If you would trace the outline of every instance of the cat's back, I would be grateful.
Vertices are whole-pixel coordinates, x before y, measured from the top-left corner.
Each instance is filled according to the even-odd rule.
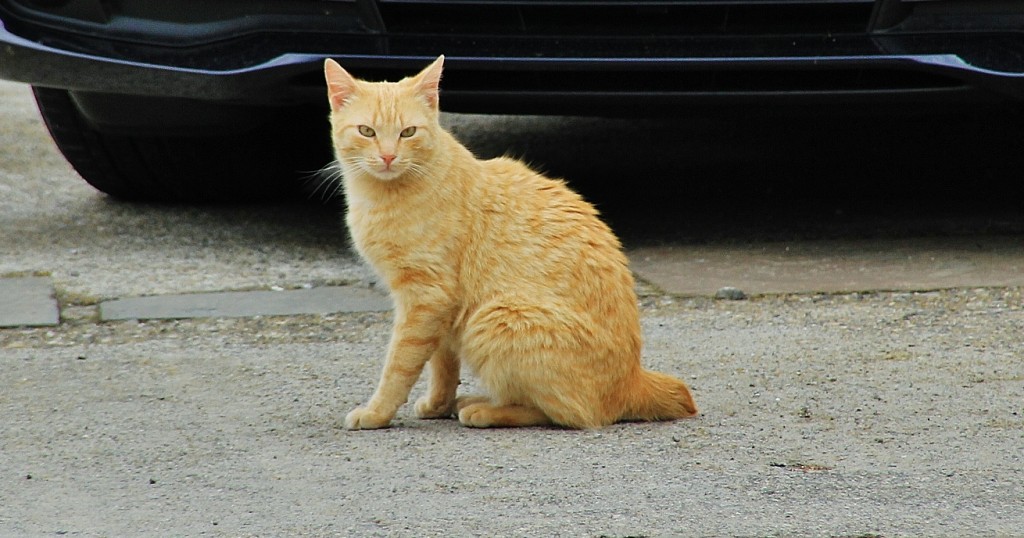
[[[509,181],[517,179],[525,179],[538,173],[522,162],[512,157],[506,156],[502,156],[494,158],[480,161],[480,165],[491,180],[502,181]]]
[[[619,242],[608,226],[601,221],[595,208],[560,180],[548,178],[519,161],[506,156],[480,162],[484,177],[478,196],[477,213],[481,222],[476,239],[477,267],[489,268],[487,274],[498,277],[496,281],[521,281],[543,287],[554,285],[565,286],[581,280],[594,284],[583,288],[627,287],[632,291],[632,277]]]
[[[601,229],[614,241],[614,236],[598,218],[596,209],[561,180],[549,178],[520,161],[510,157],[499,157],[480,162],[487,185],[482,200],[483,204],[498,205],[497,209],[504,209],[500,214],[511,222],[520,221],[532,222],[539,233],[543,231],[536,219],[543,217],[552,227],[562,223],[591,224]]]

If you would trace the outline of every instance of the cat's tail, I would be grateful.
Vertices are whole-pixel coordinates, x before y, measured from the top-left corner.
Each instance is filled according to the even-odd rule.
[[[624,412],[620,420],[627,421],[652,421],[671,420],[695,416],[699,412],[688,387],[684,382],[670,375],[646,370],[638,370],[633,382],[626,385],[628,391],[624,396]]]

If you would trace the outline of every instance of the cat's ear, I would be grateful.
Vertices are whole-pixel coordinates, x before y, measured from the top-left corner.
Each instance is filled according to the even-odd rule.
[[[439,104],[439,87],[444,60],[444,56],[440,55],[436,60],[417,75],[412,80],[418,94],[425,99],[429,106],[434,110],[438,110]]]
[[[356,91],[358,86],[356,79],[341,67],[334,59],[327,58],[324,65],[325,75],[327,84],[329,101],[333,110],[337,110],[341,109]]]

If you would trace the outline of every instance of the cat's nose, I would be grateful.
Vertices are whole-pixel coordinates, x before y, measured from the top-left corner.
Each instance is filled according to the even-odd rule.
[[[396,158],[396,155],[390,154],[386,155],[382,155],[380,156],[382,160],[387,167],[390,167],[392,163]]]

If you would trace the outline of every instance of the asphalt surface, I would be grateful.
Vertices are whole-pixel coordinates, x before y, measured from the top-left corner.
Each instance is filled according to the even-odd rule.
[[[25,87],[0,82],[0,277],[43,276],[54,284],[62,320],[54,327],[0,329],[0,536],[547,536],[1023,536],[1024,530],[1024,299],[1021,287],[982,284],[935,290],[768,294],[737,302],[675,295],[641,282],[646,365],[687,379],[703,412],[699,418],[674,423],[617,425],[588,433],[555,429],[469,431],[453,421],[419,421],[406,405],[388,431],[346,432],[339,426],[346,411],[364,401],[374,389],[391,317],[382,312],[99,322],[99,304],[120,298],[187,293],[370,285],[368,274],[348,251],[337,207],[252,206],[201,207],[124,204],[101,196],[78,179],[49,143]],[[929,211],[890,211],[920,205],[886,194],[800,198],[797,204],[775,204],[791,195],[740,182],[750,193],[739,199],[709,189],[700,200],[678,200],[671,219],[657,202],[637,212],[632,195],[615,205],[611,182],[585,187],[631,246],[771,244],[783,239],[828,240],[979,235],[1013,241],[1022,230],[1020,208],[978,199],[970,211],[949,215],[950,205],[929,204]],[[599,166],[554,159],[551,148],[566,129],[579,134],[580,146],[612,150],[603,120],[453,119],[457,133],[499,154],[503,144],[568,178]],[[657,162],[652,173],[669,174],[671,165]],[[640,129],[641,146],[659,138]],[[630,122],[616,119],[610,126],[629,130]],[[758,154],[744,145],[738,156]]]

